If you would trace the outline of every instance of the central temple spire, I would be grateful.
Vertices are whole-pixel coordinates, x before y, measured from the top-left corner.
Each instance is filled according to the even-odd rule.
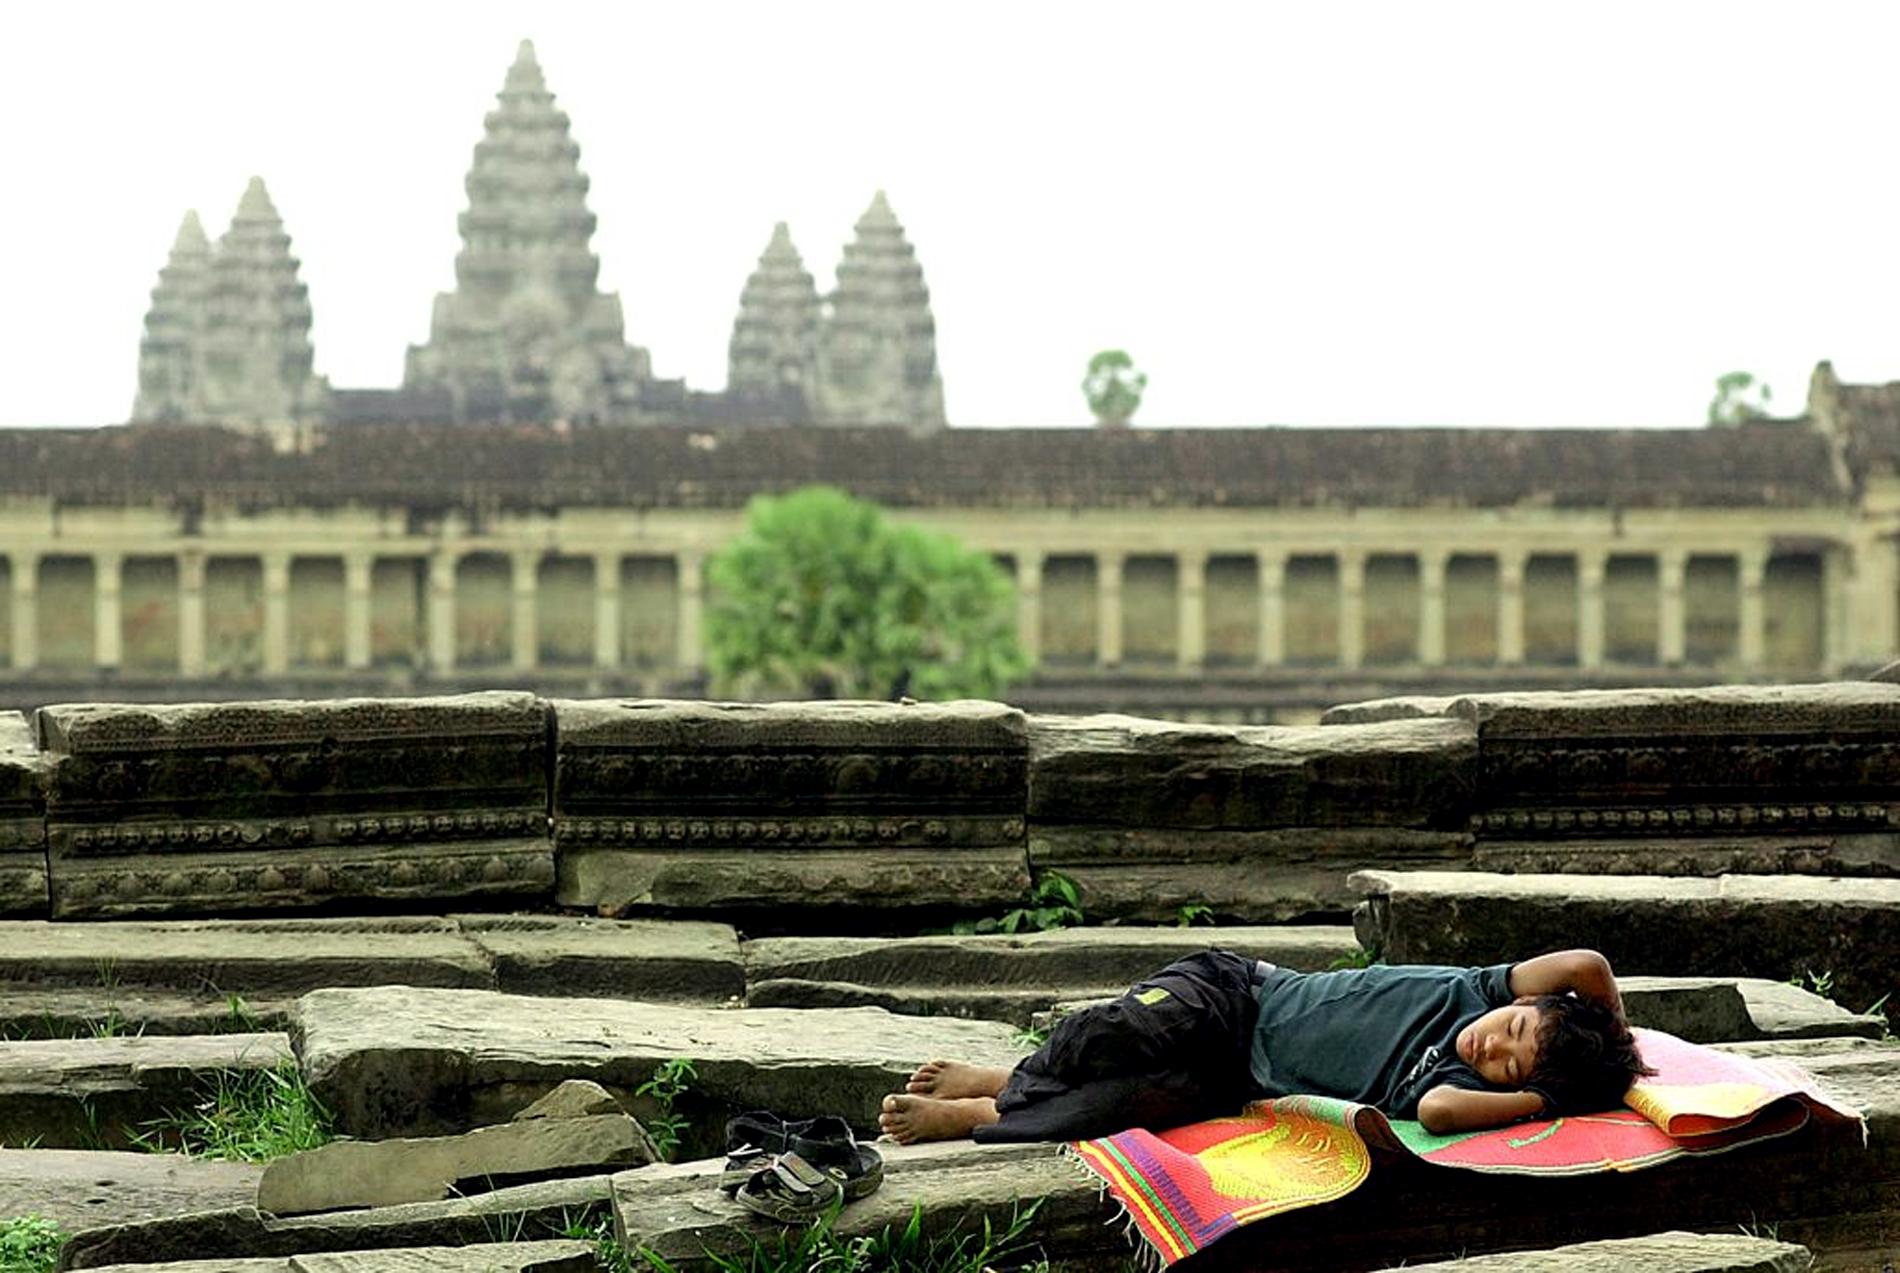
[[[638,415],[642,385],[651,378],[647,353],[626,344],[620,300],[597,289],[599,263],[589,244],[597,222],[587,207],[588,180],[579,168],[579,148],[569,134],[569,117],[554,104],[531,42],[523,40],[489,114],[466,181],[468,206],[458,219],[463,247],[456,260],[456,290],[436,297],[429,343],[409,350],[407,388],[444,396],[456,420],[550,420],[629,422]]]

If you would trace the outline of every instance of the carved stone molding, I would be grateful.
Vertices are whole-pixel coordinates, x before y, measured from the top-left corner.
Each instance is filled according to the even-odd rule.
[[[54,913],[62,916],[248,910],[389,897],[455,899],[486,894],[546,894],[555,878],[546,804],[547,705],[530,694],[488,693],[432,699],[140,706],[103,704],[43,709],[38,720],[40,738],[54,758],[46,799],[46,846]]]
[[[1475,835],[1525,837],[1655,836],[1659,834],[1760,832],[1782,834],[1798,830],[1879,831],[1895,824],[1894,809],[1885,804],[1816,802],[1784,804],[1527,808],[1488,811],[1473,816],[1470,827]]]
[[[24,717],[19,712],[0,712],[0,914],[45,914],[47,904],[44,817],[45,760],[33,745],[31,732]]]

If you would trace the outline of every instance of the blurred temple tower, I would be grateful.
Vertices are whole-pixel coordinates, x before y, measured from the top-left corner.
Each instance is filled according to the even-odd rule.
[[[458,220],[463,247],[456,260],[457,290],[436,297],[429,343],[409,349],[404,387],[413,393],[446,401],[448,420],[635,422],[641,413],[641,386],[651,378],[648,351],[626,344],[620,298],[597,290],[599,260],[588,245],[597,223],[586,204],[589,181],[579,168],[579,148],[570,136],[568,115],[556,107],[530,42],[523,40],[478,143],[466,182],[469,204]]]
[[[212,249],[194,212],[186,215],[152,297],[140,350],[138,391],[133,422],[182,422],[239,425],[272,432],[289,432],[321,421],[327,406],[327,385],[313,373],[312,311],[285,228],[261,178],[253,177],[226,232]]]

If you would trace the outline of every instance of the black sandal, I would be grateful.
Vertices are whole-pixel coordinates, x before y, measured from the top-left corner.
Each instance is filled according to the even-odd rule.
[[[735,1193],[734,1200],[744,1209],[784,1224],[799,1224],[820,1218],[843,1200],[842,1187],[836,1178],[814,1166],[797,1154],[788,1152],[777,1156],[769,1165],[753,1173]]]
[[[857,1143],[846,1120],[836,1116],[820,1116],[800,1124],[788,1125],[788,1148],[838,1181],[845,1201],[853,1201],[871,1194],[882,1184],[883,1160],[875,1148]]]

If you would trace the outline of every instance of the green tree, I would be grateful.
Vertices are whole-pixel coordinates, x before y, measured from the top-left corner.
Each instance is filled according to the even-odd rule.
[[[744,532],[707,566],[715,595],[706,618],[710,668],[717,692],[744,695],[787,693],[816,697],[916,698],[993,697],[1028,670],[1015,634],[1015,592],[1008,578],[989,557],[968,549],[951,537],[887,521],[877,507],[831,487],[813,486],[779,497],[758,497],[749,504]]]
[[[1147,383],[1147,375],[1137,370],[1126,351],[1116,349],[1099,352],[1090,360],[1082,387],[1091,410],[1100,425],[1107,427],[1125,427],[1139,406]]]
[[[1707,424],[1714,426],[1731,426],[1768,418],[1772,392],[1770,386],[1747,371],[1734,371],[1720,376],[1716,380],[1716,394],[1709,404]]]

